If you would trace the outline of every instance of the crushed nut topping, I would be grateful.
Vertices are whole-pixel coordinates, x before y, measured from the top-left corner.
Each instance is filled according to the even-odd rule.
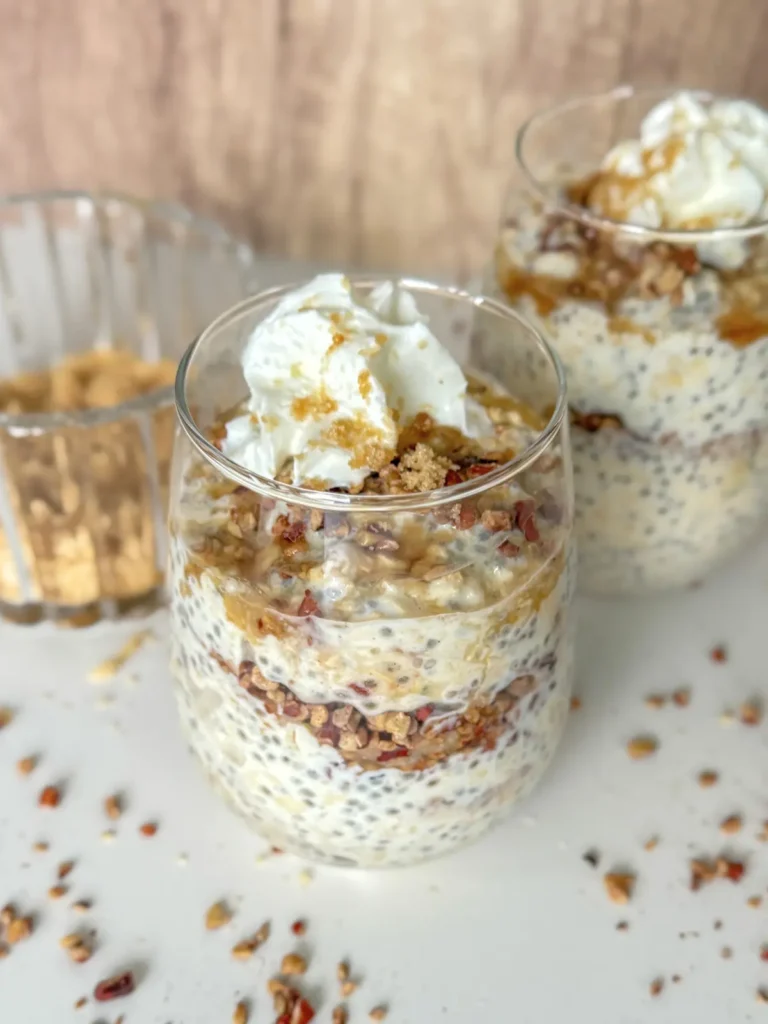
[[[53,900],[57,900],[62,898],[68,891],[66,886],[61,885],[57,885],[52,887],[48,891],[48,896]]]
[[[762,720],[763,714],[762,704],[756,699],[751,699],[743,703],[739,710],[739,719],[741,723],[750,726],[754,726],[759,725]]]
[[[289,976],[306,974],[307,966],[306,960],[298,954],[294,953],[289,953],[284,956],[281,963],[281,974]]]
[[[333,1008],[332,1015],[332,1024],[347,1024],[349,1018],[347,1010],[343,1005],[338,1005]]]
[[[717,645],[710,650],[710,660],[716,663],[721,664],[726,662],[728,657],[726,647],[723,645]]]
[[[730,860],[723,856],[719,856],[714,861],[703,859],[695,859],[690,862],[690,887],[692,891],[697,891],[704,885],[718,878],[727,878],[736,883],[740,881],[745,871],[743,862]]]
[[[68,860],[60,863],[57,869],[57,876],[59,880],[65,879],[73,870],[75,863],[73,860]]]
[[[627,744],[627,753],[633,759],[644,759],[649,757],[655,753],[658,747],[658,742],[654,737],[648,736],[639,736],[630,740]]]
[[[719,776],[717,772],[710,770],[706,770],[699,773],[698,779],[699,785],[703,788],[709,788],[715,785],[719,780]]]
[[[679,688],[672,692],[672,699],[675,704],[680,707],[687,707],[690,703],[691,693],[689,688]]]
[[[611,872],[604,876],[604,884],[607,895],[612,902],[618,905],[622,905],[626,904],[630,901],[633,891],[636,879],[635,875],[631,873],[623,873]]]
[[[371,1021],[378,1022],[385,1020],[388,1011],[386,1007],[382,1006],[375,1006],[369,1013],[369,1018]]]
[[[9,725],[12,721],[14,716],[14,712],[10,707],[4,706],[0,706],[0,729],[2,729]]]
[[[139,831],[144,837],[153,837],[157,833],[159,825],[155,822],[146,822],[140,826]]]
[[[97,1001],[101,1002],[123,997],[134,991],[135,987],[135,979],[132,971],[127,971],[103,980],[98,983],[94,990],[94,997]]]
[[[722,820],[719,827],[721,831],[726,834],[734,834],[740,831],[743,823],[740,815],[732,814]]]
[[[243,999],[236,1004],[232,1018],[232,1024],[247,1024],[249,1017],[249,1006]]]
[[[38,802],[39,806],[49,808],[54,808],[58,806],[61,800],[61,793],[58,787],[50,785],[44,788],[39,795]]]
[[[209,930],[216,930],[228,924],[232,920],[233,914],[224,901],[218,901],[209,907],[205,916],[205,927]]]
[[[106,816],[112,820],[116,820],[121,817],[123,810],[123,805],[122,800],[119,794],[113,794],[106,797],[104,801],[104,809]]]
[[[655,978],[650,984],[649,989],[651,997],[656,997],[661,994],[664,986],[664,980],[661,978]]]
[[[21,759],[17,762],[17,770],[20,774],[25,776],[30,774],[35,768],[37,764],[37,757],[33,756],[28,756]]]

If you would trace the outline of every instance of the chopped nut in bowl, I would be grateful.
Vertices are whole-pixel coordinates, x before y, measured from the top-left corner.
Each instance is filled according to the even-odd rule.
[[[12,198],[0,203],[0,240],[3,255],[0,270],[0,617],[26,623],[47,619],[78,625],[151,606],[161,591],[165,562],[165,522],[173,429],[173,379],[180,354],[211,318],[247,292],[251,279],[251,252],[216,224],[196,216],[176,204],[76,193],[50,193]]]
[[[504,209],[489,292],[508,300],[548,337],[565,364],[571,409],[580,583],[595,593],[634,593],[689,585],[700,580],[768,526],[768,176],[768,112],[746,101],[684,91],[624,89],[574,100],[534,116],[518,133],[515,178]]]
[[[533,787],[554,754],[567,717],[571,684],[572,492],[562,373],[556,359],[530,327],[499,303],[421,282],[351,281],[333,273],[295,289],[272,290],[241,304],[215,322],[183,357],[177,381],[178,430],[170,521],[173,672],[183,727],[209,778],[235,809],[277,846],[326,863],[363,867],[402,865],[436,856],[480,836]],[[473,322],[469,338],[451,331],[452,319]]]

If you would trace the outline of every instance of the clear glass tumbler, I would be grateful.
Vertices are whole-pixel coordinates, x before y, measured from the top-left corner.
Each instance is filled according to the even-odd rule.
[[[166,558],[166,510],[173,427],[173,368],[186,347],[211,319],[247,293],[253,275],[251,251],[219,226],[174,203],[140,201],[116,196],[57,192],[16,197],[0,203],[0,616],[23,623],[51,619],[79,625],[152,603],[162,582]],[[53,391],[62,386],[77,389],[103,363],[110,373],[108,390],[103,375],[88,394],[88,407],[66,410],[65,396],[54,394],[59,409],[46,412],[38,371],[67,370],[54,377]],[[22,394],[19,410],[2,402],[3,393]],[[164,386],[158,386],[157,369],[164,359]]]
[[[604,157],[619,140],[639,138],[639,125],[650,109],[673,93],[622,88],[605,95],[577,99],[534,116],[518,133],[514,177],[504,209],[488,291],[515,306],[549,339],[565,364],[571,409],[580,585],[594,593],[637,593],[693,584],[754,538],[768,522],[768,222],[714,230],[660,231],[597,215],[585,202]],[[698,93],[705,105],[716,98]]]
[[[550,761],[567,719],[571,681],[570,603],[573,589],[572,486],[563,375],[556,358],[536,332],[500,303],[422,282],[404,280],[433,331],[464,365],[504,386],[509,417],[524,423],[526,442],[511,460],[438,490],[398,495],[336,493],[299,488],[260,477],[227,460],[216,445],[224,420],[247,394],[239,359],[253,329],[291,289],[275,289],[242,303],[216,321],[191,347],[180,364],[176,395],[180,423],[174,456],[170,526],[173,675],[185,735],[213,785],[239,813],[275,846],[318,861],[347,866],[397,866],[436,856],[478,837],[532,788]],[[359,280],[352,284],[363,296],[379,281]]]

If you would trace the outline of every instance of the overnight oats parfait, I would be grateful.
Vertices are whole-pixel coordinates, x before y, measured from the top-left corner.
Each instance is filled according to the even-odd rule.
[[[631,593],[692,584],[754,537],[768,521],[768,113],[747,102],[696,93],[637,93],[625,87],[605,96],[574,101],[534,117],[519,133],[517,147],[518,181],[508,196],[496,252],[492,290],[522,311],[551,342],[566,365],[571,413],[581,585],[596,593]]]
[[[571,468],[562,370],[543,340],[503,304],[420,282],[355,282],[331,273],[296,289],[276,289],[243,303],[215,322],[187,352],[177,376],[178,437],[174,461],[171,523],[173,675],[185,736],[217,791],[274,846],[325,863],[364,867],[403,865],[440,855],[481,835],[533,787],[554,754],[568,714],[572,662],[569,609],[573,588]],[[472,324],[471,338],[457,320]]]

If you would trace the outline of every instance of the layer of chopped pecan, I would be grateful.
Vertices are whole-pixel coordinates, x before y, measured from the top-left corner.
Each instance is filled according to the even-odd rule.
[[[324,745],[330,745],[339,750],[346,761],[368,770],[390,767],[403,771],[420,771],[457,752],[475,749],[494,750],[501,734],[509,727],[509,714],[523,697],[533,693],[538,687],[534,675],[518,676],[489,701],[480,701],[460,712],[448,705],[425,704],[413,712],[393,711],[366,716],[349,703],[308,704],[299,700],[289,688],[267,679],[253,662],[245,661],[239,666],[239,684],[261,703],[266,712],[284,720],[302,724]],[[352,684],[352,689],[362,697],[372,692],[364,684]]]

